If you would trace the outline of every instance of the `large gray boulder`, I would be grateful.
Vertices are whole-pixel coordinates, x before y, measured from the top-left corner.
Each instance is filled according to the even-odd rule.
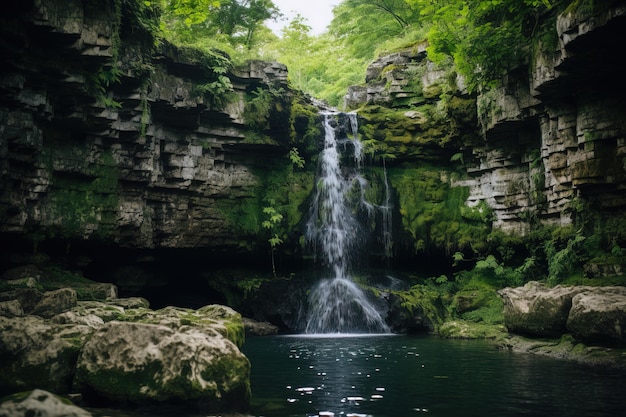
[[[217,331],[208,331],[209,328],[184,325],[176,329],[164,324],[138,323],[111,321],[99,328],[83,348],[77,366],[75,387],[78,391],[90,393],[109,400],[135,403],[148,403],[170,401],[183,401],[196,404],[204,409],[213,410],[244,411],[249,407],[250,391],[249,379],[250,365],[248,360],[239,350],[236,345]]]
[[[584,291],[590,287],[568,287],[558,286],[550,288],[538,282],[532,281],[521,287],[503,289],[498,292],[504,302],[504,313],[505,325],[510,332],[533,336],[546,337],[559,336],[567,332],[566,324],[572,303],[572,298],[577,294]]]
[[[622,344],[626,343],[626,332],[623,328],[626,323],[626,287],[558,286],[551,288],[537,282],[530,282],[522,287],[502,289],[498,292],[504,301],[504,318],[507,329],[513,333],[539,337],[559,337],[564,334],[570,333],[580,340],[597,343]]]
[[[572,305],[567,322],[567,329],[580,339],[595,342],[608,342],[614,344],[626,344],[626,287],[598,287],[579,294],[573,298]]]
[[[86,325],[64,324],[53,323],[36,316],[29,316],[14,318],[0,316],[0,391],[14,391],[41,388],[60,393],[69,391],[74,373],[74,368],[81,348],[94,329]]]
[[[40,389],[36,389],[29,393],[19,394],[14,395],[5,401],[0,406],[0,417],[22,417],[26,416],[41,417],[91,417],[92,414],[76,406],[70,402],[54,395],[51,393]]]

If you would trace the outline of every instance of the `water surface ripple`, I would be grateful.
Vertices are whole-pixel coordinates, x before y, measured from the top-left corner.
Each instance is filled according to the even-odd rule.
[[[591,368],[574,363],[496,349],[487,342],[446,340],[435,337],[416,337],[389,335],[308,335],[249,338],[243,350],[252,362],[253,415],[258,416],[277,417],[300,416],[367,416],[378,417],[525,416],[611,417],[626,415],[626,378],[617,371]]]

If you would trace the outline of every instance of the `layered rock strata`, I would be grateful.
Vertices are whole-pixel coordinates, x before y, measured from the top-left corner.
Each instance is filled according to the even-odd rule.
[[[364,134],[368,140],[375,140],[378,152],[391,154],[390,166],[396,161],[428,165],[433,163],[443,166],[442,171],[451,171],[450,161],[462,166],[468,179],[450,182],[451,186],[469,187],[470,193],[465,203],[474,208],[486,203],[493,211],[493,226],[508,233],[526,234],[536,222],[567,226],[582,208],[595,210],[605,219],[620,219],[626,206],[626,103],[620,71],[619,44],[625,35],[626,7],[622,2],[612,2],[610,6],[598,7],[595,13],[583,7],[575,8],[558,16],[551,29],[553,44],[541,38],[524,65],[509,72],[498,88],[484,90],[477,95],[473,115],[464,103],[467,99],[463,79],[427,60],[426,45],[420,44],[408,50],[379,58],[369,66],[364,85],[351,87],[345,99],[347,107],[359,108],[364,119]],[[376,105],[395,110],[394,114],[377,110]],[[448,96],[447,101],[442,99],[443,89]],[[437,115],[446,122],[436,123]]]
[[[249,130],[244,115],[245,96],[258,88],[280,88],[288,98],[286,66],[280,64],[254,61],[242,68],[232,69],[221,80],[209,65],[228,65],[218,52],[207,56],[163,43],[155,50],[153,35],[136,22],[137,17],[125,6],[116,11],[115,2],[38,0],[23,3],[1,17],[2,33],[0,47],[5,62],[0,77],[0,232],[6,238],[28,235],[33,241],[49,239],[97,240],[124,247],[150,248],[167,247],[205,247],[236,250],[250,245],[258,237],[242,233],[232,218],[232,209],[248,199],[256,199],[255,188],[260,186],[254,167],[263,166],[274,157],[283,158],[287,150],[280,146],[289,137],[289,107],[277,112],[268,124],[274,142],[269,145],[255,145],[246,140]],[[210,88],[220,81],[231,92],[220,97]]]

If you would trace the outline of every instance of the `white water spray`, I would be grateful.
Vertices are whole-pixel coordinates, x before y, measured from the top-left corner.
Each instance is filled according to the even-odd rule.
[[[372,206],[365,202],[364,195],[367,182],[360,174],[362,159],[362,144],[358,141],[356,113],[323,113],[325,133],[324,149],[320,157],[319,175],[317,185],[317,191],[307,226],[307,237],[322,254],[324,263],[331,269],[332,276],[321,281],[309,294],[309,309],[305,333],[342,333],[357,332],[384,333],[390,331],[379,312],[360,288],[350,278],[349,273],[351,256],[359,250],[359,244],[362,240],[360,226],[355,214],[358,210],[349,203],[349,195],[359,195],[358,203],[370,213]],[[336,125],[347,116],[353,137],[337,137],[341,127]],[[352,160],[354,166],[342,166],[342,151],[353,150]]]

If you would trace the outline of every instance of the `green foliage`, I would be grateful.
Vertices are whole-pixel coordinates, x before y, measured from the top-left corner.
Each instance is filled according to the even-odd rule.
[[[95,74],[90,74],[87,78],[87,89],[95,98],[98,103],[103,106],[110,109],[118,109],[122,107],[122,104],[114,99],[110,87],[120,82],[121,71],[115,66],[102,66]]]
[[[52,186],[48,198],[46,209],[51,219],[55,219],[55,223],[51,225],[48,230],[49,237],[72,238],[83,238],[91,235],[95,237],[104,239],[109,238],[115,227],[118,207],[118,185],[119,171],[110,153],[103,153],[97,164],[83,166],[86,177],[71,178],[52,176]],[[51,157],[61,152],[68,152],[67,148],[57,147]],[[75,149],[68,150],[76,156]]]
[[[194,85],[194,93],[206,99],[208,103],[215,107],[222,108],[236,96],[233,93],[233,86],[228,74],[232,68],[232,63],[229,57],[220,51],[208,49],[202,49],[195,47],[183,46],[185,47],[179,47],[179,51],[192,61],[198,62],[205,71],[207,81],[203,84],[198,84]]]
[[[523,284],[524,280],[523,271],[507,266],[502,262],[498,261],[495,256],[490,254],[486,257],[477,261],[473,270],[466,271],[462,271],[457,274],[456,278],[461,282],[463,287],[472,289],[476,287],[501,288],[508,286],[518,286]]]
[[[403,291],[393,291],[391,292],[399,297],[401,306],[406,309],[412,314],[421,312],[424,316],[438,328],[447,319],[447,314],[442,301],[440,292],[428,286],[422,285],[413,285],[410,289]]]
[[[267,44],[262,48],[261,55],[264,59],[277,60],[287,65],[289,72],[289,81],[294,88],[301,90],[327,102],[331,105],[339,107],[349,85],[355,85],[361,82],[368,60],[352,57],[344,51],[345,47],[327,33],[314,38],[309,34],[310,28],[303,23],[302,17],[295,19],[283,32],[283,36],[275,41]]]
[[[246,97],[244,112],[244,117],[247,126],[256,132],[260,133],[270,128],[270,120],[271,112],[275,110],[276,106],[280,106],[280,98],[285,95],[284,89],[264,88],[259,87]]]
[[[452,58],[458,71],[465,76],[470,90],[476,90],[480,86],[491,86],[500,79],[504,72],[520,64],[523,52],[531,43],[536,32],[539,16],[546,10],[552,7],[548,1],[524,0],[498,0],[478,3],[461,0],[448,1],[441,5],[423,0],[411,0],[415,4],[421,3],[425,6],[422,10],[423,17],[432,23],[428,37],[429,41],[429,57],[436,62]]]
[[[270,244],[271,251],[272,267],[273,276],[276,277],[276,272],[274,254],[275,250],[277,246],[283,243],[283,241],[274,230],[276,228],[279,226],[283,219],[283,215],[276,211],[276,210],[273,206],[263,207],[263,213],[267,216],[265,221],[263,221],[262,226],[266,229],[270,230],[273,235],[267,240]],[[269,203],[273,205],[276,202],[270,199]]]
[[[141,32],[146,38],[153,46],[158,43],[161,35],[160,20],[163,9],[160,0],[118,0],[121,4],[123,16],[121,28],[127,34],[131,34],[136,35]]]
[[[294,146],[289,152],[289,157],[293,165],[299,168],[304,168],[305,164],[305,160],[304,158],[300,156],[298,149]]]
[[[344,43],[352,56],[359,58],[372,59],[379,42],[401,36],[415,21],[416,13],[407,1],[401,0],[343,0],[334,10],[334,18],[330,26],[331,32],[338,41]]]
[[[556,285],[560,283],[580,265],[580,255],[578,252],[581,248],[581,244],[586,238],[578,233],[568,240],[565,247],[559,250],[554,241],[550,240],[546,241],[545,246],[545,251],[548,263],[548,283],[551,285]]]
[[[263,22],[269,19],[275,19],[280,16],[278,9],[271,0],[176,0],[170,1],[162,0],[163,6],[163,12],[160,25],[166,39],[178,45],[191,45],[208,49],[220,49],[244,56],[251,50],[263,42],[258,35],[269,36],[269,31],[264,30]]]

